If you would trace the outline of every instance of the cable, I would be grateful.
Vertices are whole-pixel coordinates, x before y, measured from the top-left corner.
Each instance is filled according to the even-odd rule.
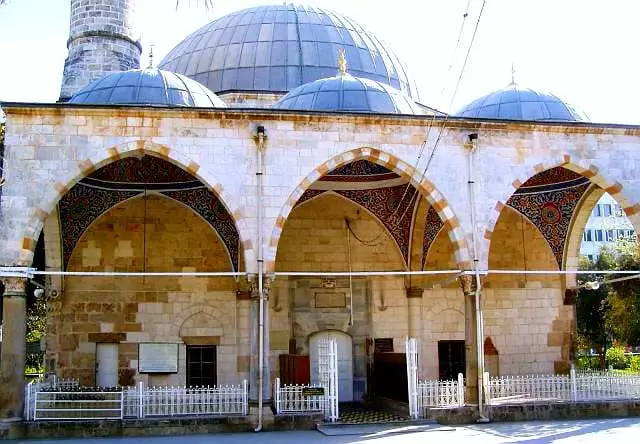
[[[466,53],[465,57],[449,106],[449,110],[454,102],[456,96],[472,50],[483,13],[486,4],[486,0],[483,0],[482,6],[476,22],[470,43]],[[440,127],[439,132],[428,160],[419,180],[423,180],[425,177],[436,153],[448,122],[450,114],[446,114],[442,124]],[[400,219],[395,223],[399,224],[406,214],[409,206],[407,206]],[[417,166],[422,154],[422,151],[415,165]],[[464,19],[465,21],[468,14],[468,9]],[[431,119],[435,121],[435,114]],[[422,146],[426,146],[426,139]],[[399,207],[403,199],[401,199],[398,205]],[[407,189],[411,185],[407,183]]]
[[[456,42],[448,68],[445,77],[448,77],[451,73],[453,65],[459,46],[469,12],[471,0],[468,0],[467,4]],[[418,165],[428,142],[431,130],[435,122],[436,117],[436,113],[433,113],[432,117],[428,125],[426,134],[415,163],[416,167]],[[394,211],[394,215],[398,211],[412,183],[408,182],[404,192]],[[439,98],[440,100],[444,95],[444,93],[446,82],[442,82],[442,87],[440,91]],[[406,210],[396,224],[399,224],[405,216]],[[430,163],[431,159],[428,162],[427,168]]]
[[[351,228],[350,230],[348,219],[345,219],[346,225],[347,242],[348,258],[349,282],[349,325],[352,326],[353,324],[353,303],[352,280],[352,268],[351,247],[350,236]]]

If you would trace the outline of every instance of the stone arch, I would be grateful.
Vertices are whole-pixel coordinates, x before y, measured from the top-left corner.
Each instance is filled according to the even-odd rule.
[[[208,225],[215,234],[226,253],[228,258],[231,270],[234,270],[236,265],[233,262],[232,255],[220,234],[204,217],[192,208],[185,204],[185,203],[159,192],[155,192],[151,191],[146,194],[147,197],[153,196],[168,200],[176,204],[195,215],[206,224]],[[125,199],[112,206],[107,209],[94,219],[84,230],[83,235],[89,231],[93,225],[115,208],[131,201],[144,198],[143,195],[139,194]],[[70,254],[72,256],[82,236],[81,235]],[[241,256],[241,251],[239,250],[237,255]]]
[[[490,211],[490,215],[485,233],[485,239],[489,242],[501,211],[505,204],[513,193],[528,180],[537,174],[558,167],[562,167],[579,174],[587,178],[593,183],[611,195],[621,206],[633,225],[637,232],[640,227],[640,204],[634,204],[628,199],[624,193],[623,185],[618,182],[612,181],[601,174],[599,167],[583,159],[573,159],[570,154],[565,153],[554,156],[550,156],[546,161],[531,165],[526,166],[518,177],[512,183],[513,189],[503,192],[501,197],[496,203]],[[488,255],[488,247],[486,250]]]
[[[177,338],[181,337],[182,328],[188,320],[196,316],[206,316],[216,321],[216,325],[220,326],[222,330],[222,337],[225,333],[229,334],[233,330],[233,326],[229,324],[229,320],[223,317],[221,319],[215,307],[202,304],[195,304],[183,310],[178,314],[174,318],[170,328],[170,335]]]
[[[387,168],[408,181],[436,210],[448,229],[449,237],[454,246],[455,257],[459,268],[470,269],[472,265],[471,258],[465,234],[457,217],[442,193],[414,167],[405,162],[396,156],[373,147],[362,147],[341,153],[322,163],[306,176],[292,192],[277,216],[265,253],[266,267],[269,272],[274,272],[277,247],[285,224],[293,208],[304,193],[313,183],[333,169],[357,160],[367,160]]]
[[[253,249],[249,228],[246,219],[244,207],[235,203],[233,197],[209,171],[202,171],[201,165],[186,154],[164,145],[144,140],[135,140],[123,144],[96,150],[92,158],[87,158],[77,163],[76,168],[72,170],[63,171],[63,177],[51,185],[40,202],[36,204],[33,212],[30,216],[23,235],[21,260],[27,265],[31,263],[37,239],[43,227],[45,219],[53,212],[61,197],[69,191],[79,181],[101,167],[125,157],[147,155],[158,157],[169,162],[190,173],[199,180],[218,197],[220,201],[234,221],[239,235],[246,269],[246,258]]]
[[[182,338],[188,337],[209,336],[207,337],[216,336],[220,337],[224,336],[224,328],[219,319],[211,314],[201,310],[184,319],[178,331],[178,335]]]
[[[566,270],[577,270],[579,265],[580,249],[582,237],[593,207],[605,192],[602,188],[595,186],[591,186],[585,193],[578,205],[569,227],[568,236],[565,246],[563,268]],[[573,289],[577,287],[577,275],[568,274],[564,276],[566,277],[565,288],[569,289]]]

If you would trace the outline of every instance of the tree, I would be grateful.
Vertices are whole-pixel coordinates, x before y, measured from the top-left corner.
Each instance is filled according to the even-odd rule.
[[[640,286],[638,278],[610,283],[607,297],[610,309],[606,315],[607,328],[611,331],[614,337],[624,344],[640,344]],[[635,240],[627,240],[616,246],[616,269],[632,271],[640,269],[640,250]]]
[[[601,368],[605,368],[605,354],[608,340],[606,317],[609,308],[607,287],[603,286],[596,289],[585,288],[584,284],[598,280],[598,276],[594,274],[582,274],[577,277],[581,288],[576,303],[576,311],[577,317],[576,322],[578,334],[582,337],[587,347],[597,350],[599,354]],[[612,253],[603,251],[595,262],[591,262],[587,257],[581,257],[579,268],[586,271],[591,270],[607,270],[615,268],[615,258]]]

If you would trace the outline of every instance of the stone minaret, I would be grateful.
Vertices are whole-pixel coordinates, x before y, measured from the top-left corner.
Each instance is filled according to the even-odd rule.
[[[135,8],[136,0],[71,0],[70,32],[68,42],[68,56],[65,62],[60,97],[60,101],[66,101],[77,91],[95,79],[109,73],[139,68],[140,64],[141,47],[135,19]]]

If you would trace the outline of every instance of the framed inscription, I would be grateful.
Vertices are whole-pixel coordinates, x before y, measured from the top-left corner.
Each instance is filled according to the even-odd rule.
[[[139,373],[178,373],[178,343],[139,343]]]
[[[343,292],[315,292],[315,308],[342,308],[346,307],[346,294]]]

